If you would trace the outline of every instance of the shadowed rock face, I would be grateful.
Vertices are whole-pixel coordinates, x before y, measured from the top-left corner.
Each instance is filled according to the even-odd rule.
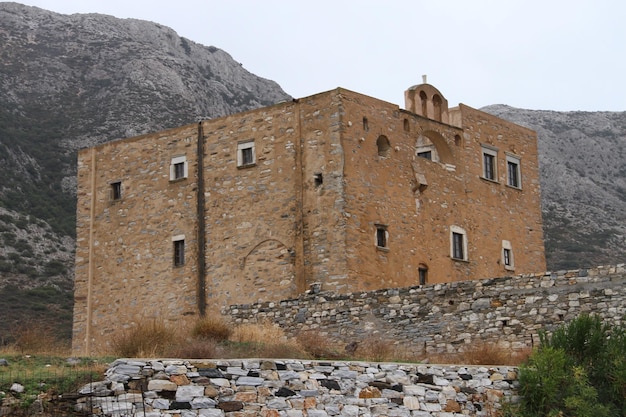
[[[93,14],[62,15],[33,7],[1,2],[0,10],[0,170],[3,180],[0,191],[0,298],[6,299],[1,291],[8,285],[17,301],[21,296],[16,289],[50,286],[64,293],[67,301],[64,323],[71,323],[71,309],[75,237],[76,150],[104,142],[191,123],[273,104],[290,98],[277,83],[251,74],[225,52],[213,46],[204,46],[178,36],[172,29],[151,22]],[[5,320],[23,321],[22,313],[6,315],[0,310],[0,330],[9,324]]]
[[[519,109],[503,105],[493,105],[481,109],[487,112],[535,130],[538,134],[545,244],[548,268],[552,270],[613,264],[626,261],[626,112],[563,112]]]

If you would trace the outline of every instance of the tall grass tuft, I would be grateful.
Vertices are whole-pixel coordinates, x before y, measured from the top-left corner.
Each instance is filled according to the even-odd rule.
[[[113,339],[112,348],[115,355],[126,357],[153,357],[167,355],[176,344],[180,343],[181,337],[178,330],[170,326],[168,326],[161,320],[154,319],[149,321],[140,321],[137,325],[126,330]]]
[[[208,339],[216,341],[223,341],[228,340],[232,333],[232,329],[230,325],[220,318],[212,316],[205,316],[197,321],[192,328],[191,334],[194,338],[201,339]]]

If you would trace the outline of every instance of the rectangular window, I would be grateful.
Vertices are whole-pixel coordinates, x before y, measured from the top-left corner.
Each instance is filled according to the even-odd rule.
[[[419,152],[418,151],[417,156],[423,158],[430,160],[432,160],[432,151],[427,151],[423,152]]]
[[[502,263],[506,270],[514,270],[514,260],[512,247],[511,242],[507,240],[502,240]]]
[[[387,248],[388,242],[388,237],[387,226],[383,225],[376,225],[376,246],[379,248]]]
[[[185,156],[181,156],[172,158],[170,166],[170,181],[174,181],[184,179],[188,177],[188,164]]]
[[[511,253],[510,249],[505,249],[507,248],[503,249],[503,262],[505,266],[511,266]]]
[[[419,278],[419,285],[425,285],[427,282],[427,277],[428,269],[425,267],[420,267],[418,268]]]
[[[177,237],[173,239],[174,262],[175,267],[183,266],[185,262],[185,242],[184,238]]]
[[[114,182],[110,184],[111,186],[111,200],[120,200],[122,197],[122,193],[121,182],[117,181],[119,182]]]
[[[457,226],[451,226],[450,249],[450,254],[453,259],[466,261],[468,260],[467,241],[467,235],[464,229]]]
[[[506,160],[507,158],[507,185],[517,188],[521,188],[520,160],[519,158],[507,154]]]
[[[463,236],[462,234],[453,232],[452,236],[453,242],[453,250],[452,257],[456,259],[464,259]]]
[[[483,163],[483,178],[493,181],[497,181],[497,149],[489,147],[485,147],[484,144],[482,149]]]
[[[237,157],[237,167],[245,167],[254,166],[256,162],[256,158],[255,151],[254,141],[246,141],[238,144]]]

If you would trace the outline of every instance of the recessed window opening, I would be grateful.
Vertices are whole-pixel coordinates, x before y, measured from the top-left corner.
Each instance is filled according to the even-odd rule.
[[[464,229],[460,227],[456,226],[451,226],[450,246],[450,253],[451,257],[455,260],[461,260],[466,261],[468,260],[467,243],[467,235]]]
[[[483,147],[482,151],[483,161],[483,178],[493,181],[497,181],[497,149]]]
[[[386,136],[382,135],[380,136],[379,136],[376,142],[377,147],[378,151],[378,155],[382,157],[386,157],[390,155],[389,154],[391,147],[390,143]]]
[[[170,181],[180,180],[188,177],[188,163],[185,156],[180,156],[172,158],[170,166]]]
[[[507,185],[517,188],[521,188],[520,160],[519,158],[507,154],[506,160],[507,158]]]
[[[238,143],[237,158],[237,166],[242,168],[254,166],[256,162],[256,158],[255,147],[254,141],[246,141]]]
[[[428,281],[428,267],[424,264],[420,264],[418,268],[419,284],[420,285],[425,285]]]
[[[376,246],[379,248],[388,248],[388,234],[387,227],[386,225],[382,225],[378,224],[380,225],[376,225]]]
[[[427,106],[428,108],[427,101],[428,103],[428,98],[425,92],[424,91],[420,91],[419,97],[420,96],[422,116],[427,117],[428,117]]]
[[[315,174],[314,175],[314,181],[315,187],[318,187],[322,185],[323,183],[323,177],[322,173],[317,173]]]
[[[461,136],[459,135],[455,135],[454,138],[455,146],[461,146],[462,140],[461,141]]]
[[[502,257],[501,261],[505,269],[510,270],[515,270],[514,263],[514,259],[512,246],[511,242],[507,240],[502,240]]]
[[[419,152],[418,151],[417,156],[423,158],[430,160],[432,160],[432,151],[422,151],[424,152]]]
[[[433,97],[434,117],[435,120],[440,121],[442,120],[442,100],[440,96],[436,94]]]
[[[403,123],[404,127],[404,131],[409,132],[410,132],[410,127],[409,120],[405,118]]]
[[[363,130],[365,131],[369,131],[369,126],[367,117],[363,117]]]
[[[504,250],[503,248],[503,259],[504,263],[506,266],[510,266],[511,264],[511,253],[510,249],[505,248]]]
[[[185,243],[184,236],[177,236],[173,238],[173,262],[175,267],[183,266],[185,263]]]
[[[122,182],[118,181],[110,184],[111,188],[110,190],[111,194],[111,200],[120,200],[122,197],[122,192],[121,183]]]

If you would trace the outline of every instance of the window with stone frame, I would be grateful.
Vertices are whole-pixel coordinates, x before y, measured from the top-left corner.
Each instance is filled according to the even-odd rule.
[[[247,141],[238,143],[237,154],[237,166],[240,168],[244,168],[254,166],[256,163],[256,158],[255,145],[254,141]]]
[[[507,167],[507,185],[511,187],[517,188],[521,188],[521,161],[519,157],[511,155],[506,155]]]
[[[177,236],[173,238],[173,263],[175,267],[179,267],[185,265],[185,241],[184,236]]]
[[[466,231],[462,228],[457,226],[451,226],[450,245],[450,255],[452,259],[457,260],[466,261],[468,260],[467,237]]]
[[[188,163],[185,156],[179,156],[171,158],[170,169],[170,181],[175,181],[184,179],[188,177]]]
[[[497,155],[498,151],[496,148],[490,147],[483,145],[482,150],[482,165],[483,167],[482,178],[492,181],[497,181]]]

